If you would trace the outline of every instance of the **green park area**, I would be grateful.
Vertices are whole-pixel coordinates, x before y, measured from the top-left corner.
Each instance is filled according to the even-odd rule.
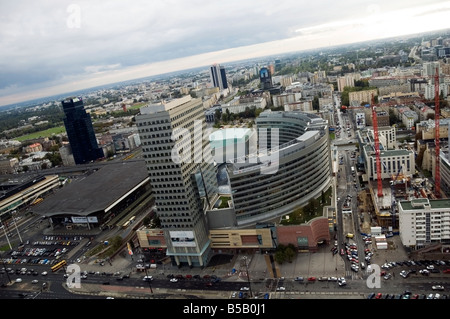
[[[331,205],[331,197],[332,187],[330,187],[326,192],[322,192],[321,196],[319,198],[311,199],[305,206],[294,209],[291,213],[286,215],[281,219],[280,224],[285,225],[297,225],[305,223],[312,219],[323,215],[323,207]]]
[[[21,142],[38,138],[50,137],[55,134],[55,135],[63,133],[66,131],[64,126],[60,126],[58,127],[50,128],[45,130],[32,133],[20,136],[21,137],[14,138],[17,140]]]

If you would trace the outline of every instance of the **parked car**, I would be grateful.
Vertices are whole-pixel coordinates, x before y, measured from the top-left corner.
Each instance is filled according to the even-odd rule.
[[[440,290],[440,291],[444,290],[444,286],[440,285],[433,285],[432,288],[434,290]]]

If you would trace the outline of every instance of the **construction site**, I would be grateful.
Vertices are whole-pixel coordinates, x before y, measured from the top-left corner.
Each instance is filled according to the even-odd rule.
[[[435,93],[434,159],[433,166],[433,178],[429,178],[417,172],[410,174],[405,173],[404,164],[398,164],[398,170],[396,174],[391,174],[390,178],[386,178],[386,174],[382,177],[382,165],[385,166],[380,157],[380,145],[376,107],[373,102],[373,95],[371,105],[373,128],[373,136],[371,152],[375,157],[375,170],[371,178],[364,172],[359,172],[361,179],[367,182],[367,186],[358,193],[357,199],[361,233],[372,234],[376,228],[381,230],[384,243],[376,248],[385,249],[395,249],[394,245],[389,243],[389,238],[400,233],[398,205],[399,201],[409,201],[420,198],[432,200],[445,199],[446,195],[441,189],[440,153],[439,116],[439,73],[437,69],[434,77]],[[449,239],[442,238],[439,242],[431,241],[423,247],[423,246],[410,249],[411,258],[450,259],[450,250]]]

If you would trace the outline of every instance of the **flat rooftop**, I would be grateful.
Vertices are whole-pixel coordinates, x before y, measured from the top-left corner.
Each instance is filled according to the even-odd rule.
[[[256,134],[255,131],[249,128],[228,128],[215,131],[209,135],[209,139],[211,147],[214,148],[226,146],[235,144],[236,142],[239,143],[245,142],[248,137],[253,133]]]
[[[430,204],[431,209],[450,209],[450,199],[443,199],[429,200],[425,198],[418,198],[420,199],[415,199],[411,201],[400,201],[399,203],[401,206],[403,210],[420,210],[424,209],[424,205]]]
[[[41,203],[31,209],[34,213],[45,216],[65,215],[86,216],[96,212],[104,211],[113,204],[120,201],[123,196],[131,190],[149,178],[146,166],[144,161],[132,161],[126,162],[106,164],[105,166],[88,176],[79,180],[75,180],[67,184],[52,195],[48,197]]]

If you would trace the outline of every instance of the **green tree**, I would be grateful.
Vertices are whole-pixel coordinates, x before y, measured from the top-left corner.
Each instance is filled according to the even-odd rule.
[[[62,164],[62,159],[60,153],[55,151],[50,153],[50,152],[46,154],[44,158],[48,159],[52,164],[53,167],[58,166]]]
[[[214,118],[215,124],[219,124],[221,119],[221,114],[222,116],[221,110],[217,109],[218,110],[215,110]]]
[[[285,262],[286,262],[287,258],[284,250],[277,250],[274,255],[274,259],[277,263],[281,265],[282,264]]]
[[[296,251],[295,247],[291,244],[289,244],[284,250],[286,258],[289,263],[291,263],[296,255]]]
[[[312,106],[313,110],[317,110],[318,112],[319,108],[319,98],[318,96],[314,96],[312,103]]]

